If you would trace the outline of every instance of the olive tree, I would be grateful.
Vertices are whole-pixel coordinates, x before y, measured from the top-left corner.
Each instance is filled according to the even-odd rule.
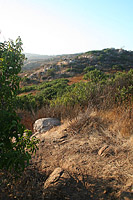
[[[11,170],[17,172],[23,171],[28,164],[32,154],[36,151],[38,141],[35,137],[31,137],[32,132],[28,130],[25,130],[24,126],[20,122],[20,120],[16,113],[16,98],[18,93],[19,87],[20,78],[18,75],[24,62],[25,57],[22,53],[22,42],[19,36],[15,42],[11,40],[0,43],[0,169]]]

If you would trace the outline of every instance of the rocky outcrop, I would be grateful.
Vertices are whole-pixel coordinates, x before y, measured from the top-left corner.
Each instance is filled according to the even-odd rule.
[[[37,133],[43,133],[49,130],[53,127],[56,126],[61,125],[61,124],[60,120],[59,120],[55,118],[43,118],[36,120],[33,126],[33,129],[35,133],[39,132]]]

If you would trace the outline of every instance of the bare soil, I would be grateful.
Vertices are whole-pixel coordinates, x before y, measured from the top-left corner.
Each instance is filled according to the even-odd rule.
[[[88,81],[84,80],[83,75],[78,75],[70,78],[66,78],[70,81],[69,82],[68,84],[71,85],[78,82],[83,81],[81,82],[86,82]]]
[[[1,188],[1,199],[6,200],[13,199],[34,200],[43,199],[64,200],[68,199],[73,200],[101,200],[105,199],[120,200],[126,200],[133,199],[133,137],[124,138],[117,132],[110,131],[107,124],[101,119],[96,116],[95,113],[91,113],[85,121],[81,121],[82,117],[77,118],[70,122],[64,122],[61,126],[52,128],[51,130],[45,133],[39,134],[36,136],[40,139],[39,148],[36,155],[32,159],[30,166],[25,171],[22,177],[15,182],[11,175],[8,175],[8,182],[7,179],[7,174],[1,172],[2,187]],[[66,178],[59,187],[53,186],[53,188],[48,187],[44,190],[44,185],[50,174],[59,167],[67,173],[69,174],[69,178]]]

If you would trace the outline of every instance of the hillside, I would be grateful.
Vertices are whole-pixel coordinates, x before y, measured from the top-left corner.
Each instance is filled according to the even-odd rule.
[[[92,66],[96,68],[105,72],[109,72],[124,71],[122,70],[128,71],[128,70],[133,68],[133,52],[122,49],[115,49],[111,48],[113,49],[106,49],[98,51],[90,51],[85,53],[69,55],[64,55],[52,57],[48,57],[50,58],[46,60],[37,59],[36,60],[34,56],[34,59],[28,59],[25,64],[23,68],[23,70],[27,69],[31,70],[35,69],[34,71],[26,72],[21,75],[25,77],[25,80],[27,77],[27,82],[31,83],[31,82],[36,80],[40,81],[45,80],[51,80],[57,78],[65,78],[69,77],[74,76],[77,74],[84,73],[84,69],[89,66]]]
[[[20,72],[21,82],[16,101],[16,110],[21,120],[25,127],[33,131],[33,135],[39,139],[38,149],[35,156],[33,154],[30,164],[25,170],[21,177],[16,180],[12,174],[2,171],[0,178],[1,183],[0,198],[3,200],[42,200],[46,199],[51,200],[116,200],[133,200],[133,111],[133,52],[120,49],[104,49],[106,50],[88,52],[77,55],[63,55],[48,61],[42,63],[42,67],[32,70]],[[39,131],[33,128],[35,121],[42,118],[55,118],[60,121],[60,125],[55,127],[50,127],[50,130],[44,132],[40,127]]]
[[[52,104],[53,100],[59,97],[57,101],[58,101],[60,97],[64,95],[64,99],[69,102],[66,97],[67,95],[69,99],[76,99],[73,97],[69,97],[72,96],[71,92],[77,90],[78,92],[78,87],[82,88],[80,92],[86,88],[91,88],[96,91],[97,89],[97,82],[103,81],[103,83],[100,83],[100,88],[103,88],[102,84],[109,84],[112,91],[113,89],[117,93],[113,100],[112,102],[117,100],[114,100],[118,96],[123,93],[127,95],[132,92],[132,81],[126,83],[125,81],[129,78],[125,75],[131,70],[132,75],[133,63],[133,52],[120,49],[106,49],[99,51],[92,51],[80,54],[81,55],[67,55],[59,56],[57,62],[54,58],[51,64],[51,60],[38,69],[23,72],[19,75],[22,77],[21,87],[19,93],[20,101],[19,106],[21,109],[25,109],[32,112],[32,114],[43,107],[47,105]],[[87,97],[87,94],[81,94],[86,96],[82,102],[80,97],[75,97],[81,100],[73,100],[73,103],[77,103],[77,101],[86,104],[90,97]],[[124,78],[123,84],[119,83],[120,85],[120,92],[117,83],[117,79],[122,79]],[[93,78],[94,86],[90,85]],[[112,82],[115,86],[111,87]],[[78,82],[81,86],[77,85]],[[78,94],[76,92],[75,96]],[[87,89],[88,91],[91,89]],[[70,91],[70,93],[66,91]]]
[[[42,66],[49,64],[51,65],[55,64],[62,59],[67,59],[75,57],[75,56],[79,54],[74,54],[70,55],[72,54],[64,55],[54,55],[56,56],[52,55],[51,56],[47,55],[43,55],[35,54],[25,53],[26,60],[23,67],[22,68],[23,71],[27,71],[39,68]]]
[[[2,185],[1,199],[6,200],[20,199],[27,200],[25,199],[40,200],[46,199],[51,200],[63,200],[67,199],[72,200],[112,200],[131,200],[133,196],[133,176],[132,178],[133,171],[132,167],[133,163],[133,137],[128,138],[123,138],[119,133],[118,128],[116,128],[117,123],[120,123],[118,115],[112,116],[115,117],[115,123],[109,119],[107,121],[107,115],[109,116],[112,112],[104,113],[96,112],[88,109],[71,121],[62,121],[62,125],[51,129],[51,130],[44,133],[37,133],[36,137],[40,139],[39,149],[37,152],[36,156],[33,156],[30,166],[26,169],[22,177],[18,179],[16,184],[10,174],[10,180],[7,184],[7,175],[4,176],[5,180]],[[120,114],[124,114],[122,110]],[[123,118],[127,117],[125,114]]]

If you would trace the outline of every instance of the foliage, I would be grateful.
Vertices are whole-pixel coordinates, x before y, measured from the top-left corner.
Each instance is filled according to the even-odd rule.
[[[39,91],[43,91],[41,90],[45,89],[49,87],[54,87],[52,86],[56,87],[57,86],[58,88],[58,85],[63,85],[67,86],[68,80],[63,78],[62,79],[58,79],[51,81],[47,81],[40,83],[42,84],[37,84],[36,86],[36,84],[28,86],[25,86],[19,89],[19,94],[21,94],[25,92],[36,91],[34,90]]]
[[[77,104],[79,104],[83,106],[84,105],[88,103],[88,99],[91,99],[92,96],[95,89],[96,89],[95,85],[94,85],[90,83],[85,83],[82,82],[78,83],[74,84],[76,85],[70,86],[72,87],[67,89],[69,90],[62,95],[62,96],[57,98],[51,102],[52,107],[54,105],[59,105],[70,106],[74,107]]]
[[[83,107],[86,106],[91,105],[91,106],[96,108],[100,108],[104,105],[104,108],[110,108],[110,107],[126,101],[132,101],[131,98],[133,91],[133,86],[132,88],[133,82],[133,70],[131,70],[127,73],[117,73],[113,76],[103,76],[99,78],[99,76],[93,78],[97,78],[96,80],[87,82],[86,83],[82,82],[71,85],[73,86],[68,87],[66,92],[61,96],[53,100],[50,104],[52,107],[59,106],[65,106],[66,108],[69,106],[74,107],[75,105],[79,105]],[[93,72],[95,71],[90,71]]]
[[[123,102],[128,101],[128,100],[133,98],[132,93],[133,95],[133,69],[130,69],[128,73],[122,72],[117,72],[114,77],[113,81],[116,85],[117,89],[117,91],[115,95],[116,95],[116,100],[120,102]]]
[[[95,66],[89,66],[85,68],[84,71],[85,73],[95,70]]]
[[[8,170],[14,172],[19,172],[19,173],[23,171],[25,167],[29,165],[29,160],[31,159],[31,155],[36,152],[37,148],[38,149],[37,145],[39,141],[34,137],[30,137],[32,136],[32,132],[29,130],[25,130],[23,135],[18,134],[18,138],[16,140],[16,137],[11,137],[9,141],[8,141],[9,143],[5,149],[4,143],[1,143],[1,147],[2,151],[1,158],[0,169],[3,169]],[[16,121],[13,121],[14,125]],[[10,149],[9,147],[10,144]]]
[[[68,86],[68,80],[66,79],[56,79],[58,80],[49,81],[41,83],[40,85],[26,86],[22,88],[21,88],[20,92],[25,92],[34,90],[38,91],[37,94],[33,95],[31,94],[19,96],[17,98],[18,104],[17,102],[18,108],[23,109],[30,111],[32,111],[32,109],[36,111],[41,108],[41,107],[49,104],[50,102],[50,100],[54,99],[57,97],[62,95],[66,90]]]
[[[123,66],[119,64],[120,65],[114,65],[113,64],[112,69],[117,70],[123,70]]]
[[[19,78],[18,74],[21,70],[25,57],[22,53],[22,42],[19,36],[15,42],[11,41],[0,43],[0,154],[0,169],[14,170],[18,172],[23,170],[28,163],[32,153],[36,151],[38,141],[34,138],[30,140],[31,132],[27,130],[26,132],[26,136],[23,136],[24,130],[24,126],[20,122],[20,120],[15,112],[16,108],[16,97],[18,93],[19,87],[20,78]]]
[[[99,107],[102,106],[106,107],[110,107],[115,104],[125,101],[131,99],[133,79],[133,70],[131,70],[127,73],[123,72],[118,72],[113,75],[108,75],[104,73],[99,70],[95,69],[87,73],[91,74],[91,79],[87,82],[81,82],[70,85],[68,85],[68,79],[56,79],[58,80],[44,82],[38,85],[34,86],[37,91],[37,94],[33,95],[32,94],[20,96],[18,104],[21,109],[25,109],[31,111],[32,109],[36,111],[42,107],[49,106],[50,109],[58,109],[62,108],[61,112],[62,112],[69,107],[73,108],[77,105],[82,107],[86,106],[90,104],[95,107]],[[27,89],[25,87],[21,89]]]
[[[128,71],[129,69],[133,68],[133,51],[129,51],[122,49],[109,48],[98,51],[90,51],[83,54],[82,53],[82,57],[85,56],[87,57],[88,55],[88,59],[86,58],[84,58],[84,60],[86,59],[86,64],[90,66],[93,65],[99,65],[102,69],[107,70],[111,69],[116,70],[124,70]]]
[[[90,79],[89,80],[96,83],[104,79],[105,80],[106,80],[106,76],[102,71],[95,69],[96,70],[92,70],[87,73],[84,75],[84,79],[86,80]]]
[[[51,76],[54,77],[56,69],[55,71],[54,67],[53,69],[48,69],[47,74],[47,76]]]
[[[12,109],[14,105],[13,106],[14,99],[16,95],[19,88],[19,80],[20,80],[17,74],[20,72],[22,64],[23,64],[24,56],[25,55],[21,54],[22,49],[21,47],[22,43],[20,38],[19,37],[16,41],[16,44],[13,43],[13,41],[2,43],[0,43],[0,84],[0,109]]]

